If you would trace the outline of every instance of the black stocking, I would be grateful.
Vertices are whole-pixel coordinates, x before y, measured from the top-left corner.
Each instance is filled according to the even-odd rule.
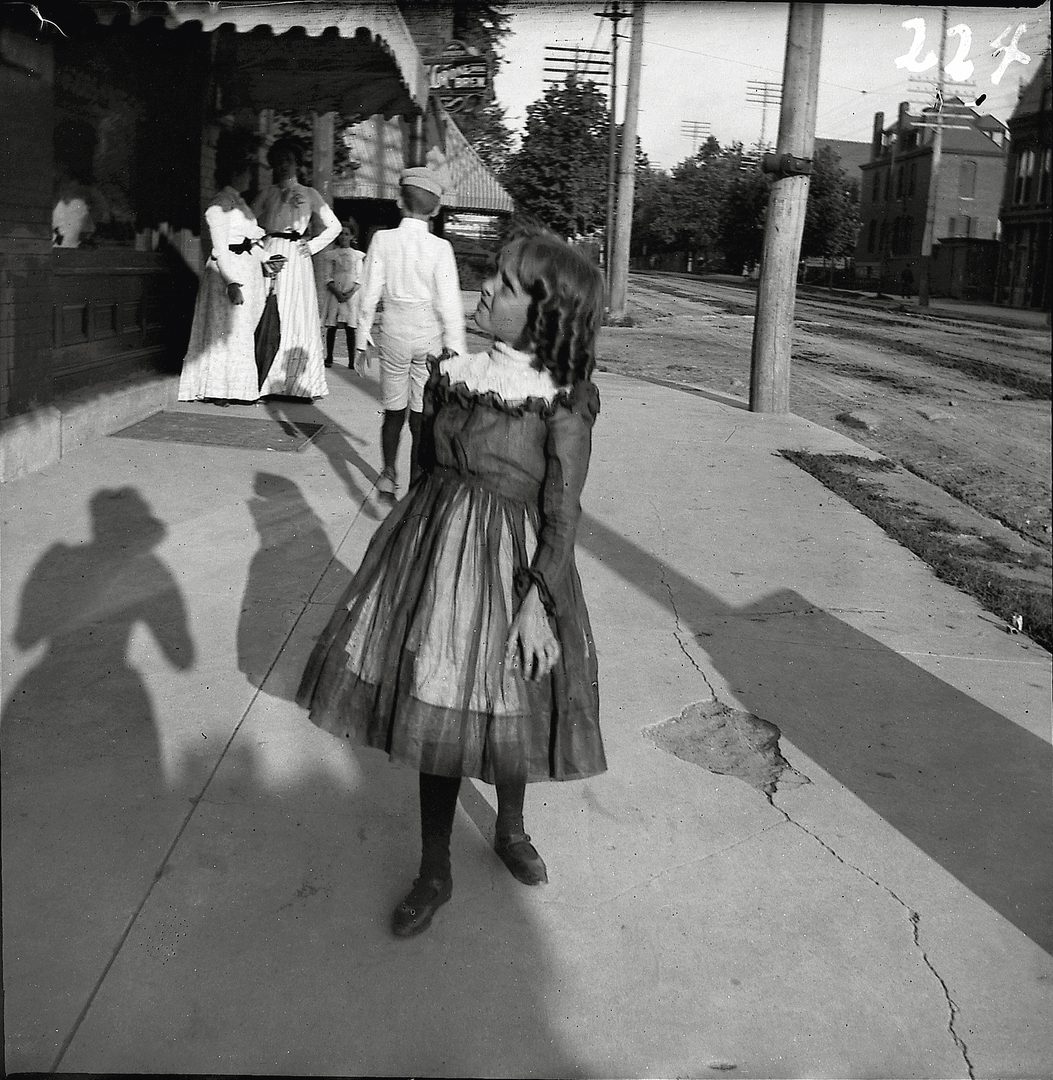
[[[385,467],[394,470],[396,466],[398,450],[402,428],[405,421],[406,409],[399,410],[385,410],[381,433],[381,445],[383,462]]]
[[[410,410],[408,419],[411,438],[411,482],[416,479],[421,470],[419,459],[420,449],[419,445],[423,422],[423,417],[422,413]]]
[[[524,833],[524,805],[526,785],[524,781],[507,781],[496,784],[498,807],[496,827],[496,836],[501,837]]]
[[[419,782],[422,852],[420,871],[420,878],[448,878],[450,874],[450,841],[461,779],[420,773]]]

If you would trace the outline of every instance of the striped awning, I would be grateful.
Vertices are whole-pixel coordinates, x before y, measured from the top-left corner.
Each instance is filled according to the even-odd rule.
[[[428,80],[419,52],[395,2],[337,2],[290,0],[97,0],[91,4],[100,22],[111,25],[127,20],[133,27],[158,18],[170,29],[197,25],[205,32],[233,32],[233,43],[223,55],[225,91],[239,107],[341,112],[346,116],[396,115],[425,111],[428,100]]]
[[[476,153],[449,115],[433,99],[432,106],[442,127],[443,149],[434,138],[426,153],[426,164],[439,174],[444,184],[443,204],[454,210],[511,214],[514,210],[514,201]],[[377,116],[347,129],[344,135],[350,157],[358,164],[358,168],[330,182],[329,191],[333,198],[362,198],[394,201],[398,197],[400,174],[405,166],[403,133],[400,121]]]

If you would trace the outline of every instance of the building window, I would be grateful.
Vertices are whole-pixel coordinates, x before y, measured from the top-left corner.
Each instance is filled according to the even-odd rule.
[[[1038,202],[1043,205],[1049,205],[1051,194],[1051,169],[1053,154],[1053,149],[1047,147],[1043,152],[1039,176],[1038,193]]]
[[[969,237],[974,235],[973,228],[975,220],[971,215],[962,215],[960,218],[961,229],[960,234],[965,237]]]
[[[947,232],[947,236],[952,237],[957,236],[957,221],[956,217],[952,216],[948,218]]]
[[[1014,176],[1014,191],[1013,202],[1018,205],[1031,203],[1034,167],[1035,163],[1035,153],[1031,148],[1020,152],[1016,162],[1016,168]]]
[[[875,249],[877,224],[875,220],[871,220],[869,224],[867,238],[867,253],[874,253]]]
[[[916,163],[912,162],[909,169],[908,193],[909,197],[915,195],[916,181]]]
[[[976,161],[962,161],[960,165],[959,174],[959,197],[966,199],[972,199],[975,197],[976,165]]]
[[[891,170],[886,170],[884,174],[884,190],[883,195],[886,202],[889,200],[890,192]]]

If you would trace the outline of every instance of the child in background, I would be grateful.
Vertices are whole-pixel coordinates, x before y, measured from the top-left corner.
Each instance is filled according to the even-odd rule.
[[[462,776],[496,784],[498,808],[494,848],[511,873],[526,885],[548,881],[546,867],[524,827],[524,797],[527,782],[584,778],[606,770],[598,717],[597,659],[573,551],[599,398],[590,376],[603,300],[602,277],[593,265],[551,233],[516,240],[503,250],[496,275],[484,284],[475,319],[494,344],[488,353],[430,359],[420,449],[422,475],[375,533],[357,573],[311,655],[297,695],[318,727],[386,752],[392,760],[419,769],[422,853],[418,878],[393,915],[392,931],[401,938],[421,933],[452,894],[449,842]]]
[[[353,368],[355,355],[355,305],[351,300],[359,286],[361,270],[365,257],[363,253],[355,247],[358,233],[357,224],[350,217],[344,221],[334,246],[325,250],[321,256],[326,291],[322,314],[322,322],[326,329],[326,353],[324,367],[332,367],[338,326],[344,326],[348,353],[348,366]]]
[[[427,378],[426,356],[447,350],[453,353],[466,353],[465,321],[458,276],[452,246],[430,232],[428,223],[440,210],[442,187],[436,174],[426,167],[406,169],[401,176],[399,206],[404,218],[397,229],[377,231],[370,244],[362,275],[358,306],[356,368],[364,357],[366,345],[373,342],[372,329],[379,301],[384,303],[376,340],[380,360],[381,390],[384,415],[381,433],[383,469],[376,488],[383,497],[394,498],[397,492],[396,459],[408,407],[411,438],[411,480],[415,477],[424,384]]]

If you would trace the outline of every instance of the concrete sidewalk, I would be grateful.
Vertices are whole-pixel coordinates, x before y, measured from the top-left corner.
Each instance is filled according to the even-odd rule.
[[[330,396],[317,404],[228,409],[223,415],[324,421],[325,432],[297,453],[102,438],[3,489],[3,913],[8,1071],[595,1077],[724,1076],[1039,1077],[1053,1073],[1053,831],[1050,827],[1050,655],[998,622],[777,452],[786,447],[868,454],[858,444],[797,418],[749,414],[738,401],[601,374],[602,405],[579,539],[579,563],[600,651],[602,715],[611,771],[592,781],[530,788],[527,825],[549,865],[551,885],[533,891],[514,882],[489,849],[495,798],[486,784],[465,784],[454,837],[455,895],[424,937],[406,942],[388,936],[388,914],[416,872],[416,775],[315,729],[290,699],[307,654],[383,512],[373,493],[379,457],[377,385],[334,367]],[[675,738],[703,756],[752,714],[777,725],[787,766],[773,792],[659,749]],[[650,732],[697,703],[681,724]]]

